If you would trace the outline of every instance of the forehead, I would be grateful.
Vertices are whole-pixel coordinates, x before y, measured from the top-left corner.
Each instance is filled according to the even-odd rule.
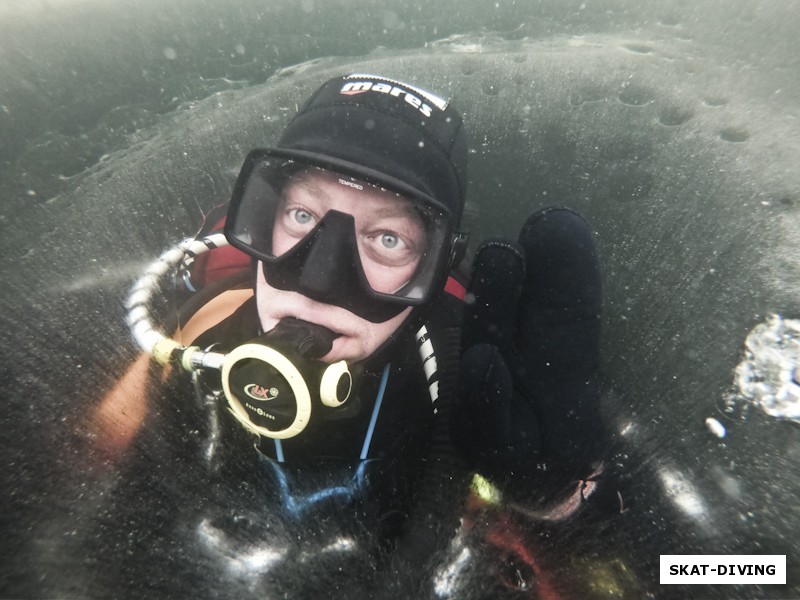
[[[322,204],[327,209],[335,209],[347,212],[377,211],[400,214],[418,214],[414,202],[402,195],[378,186],[344,175],[323,169],[314,167],[304,169],[292,175],[284,188],[284,199],[311,201]]]

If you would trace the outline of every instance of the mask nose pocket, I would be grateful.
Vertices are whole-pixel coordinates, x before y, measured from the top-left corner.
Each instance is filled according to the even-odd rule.
[[[352,291],[364,287],[367,283],[363,271],[356,238],[353,216],[335,211],[329,211],[323,219],[309,244],[307,256],[301,268],[298,291],[320,302],[342,305],[348,305],[352,297]]]

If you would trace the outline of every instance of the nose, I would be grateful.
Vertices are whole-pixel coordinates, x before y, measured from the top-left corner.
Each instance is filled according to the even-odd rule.
[[[329,211],[321,222],[315,236],[299,277],[299,291],[310,298],[321,302],[340,305],[348,308],[351,294],[347,292],[356,289],[366,282],[359,255],[355,232],[355,222],[351,215],[335,211]]]

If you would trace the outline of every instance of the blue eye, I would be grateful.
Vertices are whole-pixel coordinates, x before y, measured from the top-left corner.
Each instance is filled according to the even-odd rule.
[[[399,237],[393,234],[387,233],[381,234],[381,243],[385,248],[389,249],[393,249],[397,247],[400,242]]]
[[[291,212],[292,216],[297,223],[305,225],[312,221],[313,217],[308,211],[301,209],[293,209]]]

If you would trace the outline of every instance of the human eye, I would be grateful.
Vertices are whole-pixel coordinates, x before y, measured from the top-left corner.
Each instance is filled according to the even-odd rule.
[[[386,232],[379,235],[379,240],[378,240],[382,247],[388,250],[400,249],[406,245],[397,234],[389,232]]]
[[[297,205],[287,205],[281,211],[279,222],[284,231],[288,234],[294,237],[302,237],[312,229],[316,224],[318,220],[315,214],[310,210],[303,206]]]
[[[410,238],[395,231],[377,231],[366,236],[365,245],[369,258],[379,264],[390,267],[397,266],[403,266],[415,260],[419,253],[417,246]]]
[[[306,225],[312,222],[314,219],[313,215],[308,211],[303,208],[292,208],[287,211],[288,216],[291,220],[299,225]]]

